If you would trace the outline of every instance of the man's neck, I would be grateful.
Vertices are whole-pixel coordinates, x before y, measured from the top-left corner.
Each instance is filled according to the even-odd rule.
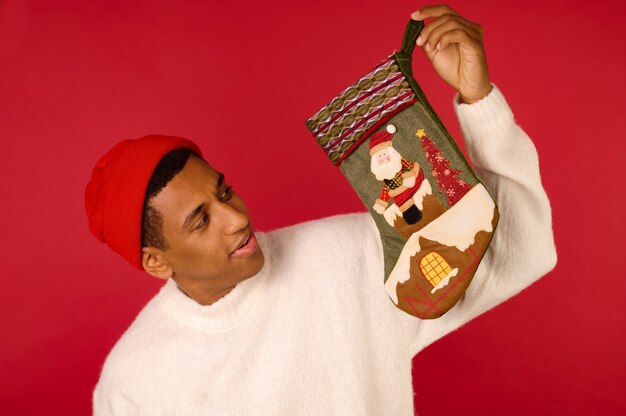
[[[197,302],[199,304],[204,306],[213,304],[229,293],[235,288],[236,284],[228,287],[216,293],[209,293],[204,290],[189,290],[184,288],[180,283],[176,282],[177,285],[180,291],[190,298]]]

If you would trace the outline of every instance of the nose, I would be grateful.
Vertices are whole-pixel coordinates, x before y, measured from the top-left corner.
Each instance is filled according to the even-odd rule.
[[[215,202],[219,207],[218,213],[224,234],[232,235],[237,233],[248,226],[248,216],[244,207],[243,209],[226,202]]]

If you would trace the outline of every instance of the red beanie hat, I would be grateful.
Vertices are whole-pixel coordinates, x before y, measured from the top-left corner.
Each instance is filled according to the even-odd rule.
[[[102,242],[106,242],[109,247],[120,254],[139,270],[143,270],[141,257],[141,239],[142,217],[145,195],[152,174],[162,157],[171,151],[180,148],[187,148],[202,158],[201,152],[196,144],[184,138],[158,135],[149,135],[133,140],[123,140],[110,149],[97,163],[93,169],[91,179],[85,188],[85,203],[90,231]]]
[[[391,141],[396,130],[395,125],[391,124],[386,126],[386,131],[378,132],[372,135],[369,146],[370,148],[370,155],[372,155],[384,147],[392,145]]]

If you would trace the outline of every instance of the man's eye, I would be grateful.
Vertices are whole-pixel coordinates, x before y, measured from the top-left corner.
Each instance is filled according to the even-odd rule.
[[[208,220],[208,215],[205,213],[204,213],[201,219],[195,227],[194,230],[198,230],[205,226]]]
[[[232,193],[232,186],[227,186],[224,191],[224,193],[219,197],[222,199],[227,199]]]

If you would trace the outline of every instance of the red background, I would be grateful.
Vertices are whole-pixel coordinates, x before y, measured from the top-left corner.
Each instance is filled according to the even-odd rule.
[[[82,193],[96,159],[119,140],[154,133],[182,135],[200,143],[211,163],[225,171],[248,205],[257,228],[265,230],[338,213],[366,210],[338,169],[330,164],[304,125],[305,119],[398,47],[410,12],[426,4],[417,2],[349,1],[202,2],[194,1],[108,1],[0,2],[0,135],[3,151],[0,157],[2,287],[0,291],[0,401],[3,414],[89,414],[91,394],[106,354],[161,283],[135,270],[88,233]],[[554,271],[513,299],[487,313],[421,352],[414,361],[416,411],[421,415],[537,414],[598,415],[625,414],[625,279],[623,259],[624,141],[618,134],[624,115],[625,5],[622,1],[489,2],[451,1],[458,13],[483,25],[491,80],[503,91],[519,122],[538,148],[544,185],[552,202],[559,263]],[[451,102],[455,91],[439,78],[421,50],[415,50],[414,74],[454,138],[462,140]],[[268,186],[284,171],[295,173],[281,178],[284,188],[302,190],[291,194]],[[445,362],[447,371],[436,371]]]

